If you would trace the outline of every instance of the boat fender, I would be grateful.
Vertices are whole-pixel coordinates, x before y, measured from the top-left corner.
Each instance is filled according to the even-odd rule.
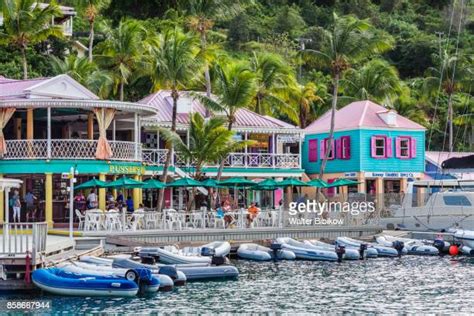
[[[211,265],[212,264],[217,266],[222,265],[226,263],[226,258],[224,257],[217,256],[213,256],[211,261]]]
[[[449,247],[449,253],[451,256],[455,256],[459,254],[459,244],[455,243],[453,244]]]
[[[397,241],[394,241],[392,245],[394,249],[396,249],[398,253],[398,255],[400,258],[403,252],[404,244],[404,242],[396,240]]]
[[[363,260],[365,257],[365,252],[367,249],[367,244],[361,243],[359,248],[359,252],[360,258],[358,259]]]
[[[336,245],[335,247],[335,251],[337,255],[338,259],[337,261],[340,262],[342,262],[343,256],[344,255],[346,251],[345,250],[345,246],[340,245]]]
[[[178,277],[177,269],[173,266],[172,266],[166,265],[168,266],[163,266],[159,268],[159,272],[157,273],[169,276],[173,281],[177,279]]]
[[[273,252],[273,259],[276,260],[278,259],[278,253],[281,252],[282,248],[282,244],[276,242],[272,242],[270,246],[270,248]]]
[[[433,246],[437,249],[438,249],[440,255],[444,254],[443,253],[444,247],[445,247],[445,243],[444,241],[440,239],[437,239],[433,241]]]
[[[201,250],[201,256],[214,256],[215,254],[215,249],[213,248],[206,247],[202,247]]]

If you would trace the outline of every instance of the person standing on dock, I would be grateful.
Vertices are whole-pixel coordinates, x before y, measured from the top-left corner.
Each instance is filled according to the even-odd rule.
[[[13,208],[13,221],[16,222],[21,222],[21,205],[20,198],[18,190],[16,190],[15,189],[14,194],[11,200],[11,204]]]

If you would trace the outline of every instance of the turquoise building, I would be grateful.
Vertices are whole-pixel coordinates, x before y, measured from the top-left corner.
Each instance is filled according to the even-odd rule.
[[[347,178],[359,181],[357,186],[349,187],[350,192],[370,194],[399,193],[406,191],[407,179],[419,179],[423,177],[425,165],[425,128],[387,108],[367,100],[352,103],[338,110],[335,119],[336,124],[333,142],[329,142],[329,133],[331,117],[330,111],[325,114],[306,128],[302,154],[303,167],[310,178],[318,177],[323,159],[329,149],[328,159],[323,180],[330,182],[340,178]]]

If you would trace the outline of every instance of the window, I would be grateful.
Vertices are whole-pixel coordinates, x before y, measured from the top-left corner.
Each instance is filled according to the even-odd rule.
[[[396,138],[396,157],[402,159],[416,158],[416,139],[412,137],[408,136],[402,136]]]
[[[410,143],[409,139],[403,138],[400,141],[400,157],[403,158],[407,158],[409,157],[410,149]]]
[[[375,157],[385,157],[386,155],[386,150],[385,152],[386,146],[385,141],[387,140],[383,137],[376,137],[375,140]]]
[[[448,206],[469,206],[473,205],[471,203],[466,196],[460,195],[456,196],[443,196],[444,204]]]
[[[334,139],[332,140],[331,145],[330,147],[329,144],[329,138],[325,138],[327,139],[324,139],[324,144],[325,154],[327,150],[328,151],[329,151],[328,155],[328,159],[334,159],[335,156],[335,152]]]
[[[341,137],[341,158],[344,159],[350,159],[350,137],[348,136],[343,136],[345,137]]]

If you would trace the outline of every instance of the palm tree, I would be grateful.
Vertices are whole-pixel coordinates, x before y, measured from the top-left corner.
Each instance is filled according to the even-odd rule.
[[[194,113],[191,117],[189,129],[189,146],[185,143],[177,133],[166,129],[160,129],[160,132],[168,143],[172,143],[176,151],[194,166],[194,173],[193,178],[197,180],[201,180],[203,175],[203,167],[210,164],[215,164],[222,159],[230,152],[244,148],[246,141],[234,141],[232,138],[234,133],[226,128],[225,123],[225,119],[217,117],[212,117],[206,120],[198,113]],[[189,199],[188,210],[191,206],[197,189],[193,188],[192,194]]]
[[[375,59],[370,61],[358,69],[348,69],[344,75],[344,77],[341,81],[341,85],[344,97],[352,101],[357,100],[364,100],[368,99],[381,103],[394,97],[400,93],[401,86],[401,82],[399,78],[397,69],[389,64],[387,61],[379,59]]]
[[[94,29],[95,21],[100,11],[108,6],[111,0],[75,0],[75,2],[78,6],[84,10],[84,14],[89,22],[89,36],[88,55],[89,61],[93,61],[93,51],[94,33]]]
[[[298,114],[298,124],[300,128],[304,129],[309,121],[312,109],[312,104],[316,102],[322,102],[323,100],[317,93],[317,88],[315,84],[311,82],[304,85],[297,84],[291,86],[289,90],[289,103],[296,106],[296,110]]]
[[[186,11],[189,16],[188,19],[188,23],[191,29],[198,33],[200,37],[201,50],[206,54],[207,44],[207,37],[208,33],[212,28],[215,22],[215,20],[230,19],[239,13],[242,9],[242,4],[249,1],[240,0],[182,0],[179,4],[180,7]],[[211,81],[208,62],[206,61],[204,66],[204,70],[206,89],[206,94],[209,98],[211,95]]]
[[[297,115],[293,108],[288,105],[284,100],[290,84],[293,80],[290,67],[286,64],[281,56],[271,53],[254,53],[251,59],[251,71],[255,73],[256,77],[257,89],[254,98],[254,109],[257,114],[270,114],[274,115],[283,114],[294,121],[298,120]]]
[[[180,96],[179,91],[184,88],[196,77],[196,73],[200,71],[202,64],[199,47],[199,42],[195,37],[184,33],[175,28],[166,32],[158,37],[157,44],[153,53],[149,68],[151,77],[154,84],[154,90],[167,89],[171,90],[171,96],[173,100],[173,106],[171,128],[171,132],[175,132],[176,128],[177,110],[178,100]],[[167,156],[163,170],[162,180],[166,183],[168,170],[171,160],[173,154],[172,150],[168,150]],[[159,193],[158,206],[159,210],[162,204],[164,193],[162,188]]]
[[[429,76],[425,79],[424,90],[432,94],[438,94],[441,90],[447,98],[448,108],[448,130],[449,138],[448,143],[449,153],[454,150],[454,141],[453,119],[454,115],[453,104],[453,96],[458,93],[472,89],[473,85],[473,79],[474,68],[469,60],[463,56],[456,55],[452,55],[445,50],[439,57],[439,69],[434,67],[429,68],[428,71]]]
[[[224,67],[218,64],[214,67],[215,79],[215,93],[218,98],[213,98],[200,94],[194,94],[194,97],[203,103],[205,107],[217,113],[224,113],[227,120],[227,128],[230,132],[236,119],[236,114],[239,109],[248,108],[254,97],[256,90],[255,76],[248,67],[242,64],[234,63]],[[216,180],[220,180],[224,165],[224,159],[220,164]]]
[[[54,56],[51,57],[51,65],[55,73],[60,74],[66,74],[68,75],[83,85],[87,86],[88,80],[92,73],[97,70],[97,66],[89,61],[86,57],[79,57],[70,53],[64,60]]]
[[[0,32],[0,44],[5,44],[13,46],[20,50],[22,58],[23,72],[23,79],[28,79],[28,66],[26,52],[29,46],[46,40],[51,36],[61,38],[63,34],[60,26],[52,26],[50,23],[53,18],[61,14],[58,6],[53,2],[46,6],[42,6],[34,0],[2,0],[3,27],[4,33]]]
[[[129,82],[129,80],[136,71],[143,67],[143,62],[144,52],[146,51],[147,31],[140,22],[133,20],[125,20],[120,22],[117,28],[111,30],[106,40],[98,45],[101,52],[97,57],[97,63],[109,71],[115,83],[115,90],[119,90],[119,97],[120,101],[124,101],[124,88]]]
[[[329,136],[329,145],[334,138],[335,118],[335,114],[337,107],[339,85],[339,81],[341,77],[353,64],[363,60],[373,54],[381,53],[391,48],[393,40],[390,38],[381,38],[373,34],[373,26],[364,20],[360,20],[352,16],[338,17],[334,12],[333,17],[332,26],[327,30],[323,30],[323,39],[319,50],[306,49],[303,53],[311,56],[321,65],[325,67],[330,68],[332,76],[332,93],[331,122]],[[320,170],[320,179],[323,176],[330,150],[327,150],[322,162]]]

